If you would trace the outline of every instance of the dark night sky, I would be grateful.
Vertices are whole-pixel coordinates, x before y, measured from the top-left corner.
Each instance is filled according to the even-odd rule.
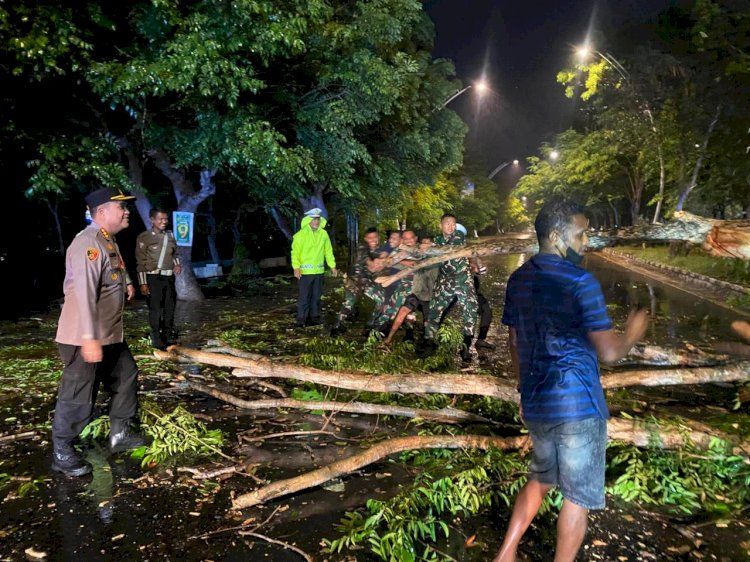
[[[639,23],[654,22],[658,14],[673,3],[666,0],[556,0],[426,0],[423,5],[435,24],[436,34],[434,56],[448,58],[454,61],[458,78],[466,85],[481,76],[484,69],[493,92],[479,100],[472,89],[452,102],[450,106],[461,115],[470,128],[466,150],[490,169],[502,161],[517,158],[523,162],[527,156],[534,154],[540,144],[571,125],[576,103],[564,97],[562,86],[555,82],[556,73],[569,63],[575,45],[584,41],[593,12],[594,31],[601,36],[620,33],[619,42],[623,41],[622,30]]]

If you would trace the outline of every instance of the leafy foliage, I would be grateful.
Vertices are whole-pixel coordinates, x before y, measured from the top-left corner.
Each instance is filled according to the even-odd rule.
[[[619,475],[612,486],[608,487],[608,492],[627,501],[635,501],[646,504],[666,506],[682,512],[691,514],[703,510],[715,514],[724,514],[750,506],[750,466],[744,457],[732,454],[728,444],[715,437],[706,451],[700,451],[691,446],[675,451],[667,451],[657,447],[642,449],[628,445],[614,446],[616,453],[610,464],[610,470]]]
[[[335,540],[325,540],[328,552],[340,552],[346,548],[365,546],[381,559],[390,562],[409,560],[432,561],[442,559],[438,553],[430,548],[441,536],[448,537],[450,521],[456,516],[467,517],[489,508],[492,504],[509,506],[525,480],[526,463],[516,454],[508,454],[494,449],[486,452],[437,450],[408,453],[402,456],[402,460],[411,458],[412,462],[425,469],[406,490],[387,500],[368,500],[365,508],[347,513],[336,529],[343,534]],[[544,512],[552,506],[549,499],[543,507]]]
[[[154,402],[142,401],[139,409],[141,426],[144,433],[152,439],[151,444],[134,450],[131,454],[133,458],[141,459],[141,466],[150,468],[179,455],[208,456],[215,454],[225,442],[220,429],[209,430],[182,406],[177,406],[171,413],[164,413]],[[81,434],[81,438],[101,439],[107,437],[110,430],[108,417],[102,416],[88,424]]]
[[[455,365],[455,355],[463,341],[463,336],[456,322],[449,318],[440,327],[435,340],[439,348],[431,357],[420,359],[414,356],[414,345],[410,342],[396,342],[390,350],[386,350],[381,347],[381,337],[373,332],[364,344],[342,338],[319,337],[311,339],[307,345],[305,353],[300,358],[301,363],[308,366],[329,370],[350,371],[357,371],[380,374],[393,373],[420,372],[427,370],[449,369]]]

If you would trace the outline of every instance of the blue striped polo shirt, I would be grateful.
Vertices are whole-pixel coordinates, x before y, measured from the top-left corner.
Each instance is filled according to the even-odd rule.
[[[516,329],[520,374],[520,388],[524,419],[535,422],[554,423],[597,417],[608,419],[609,415],[599,378],[600,374],[596,351],[587,334],[591,331],[604,331],[612,328],[600,285],[592,274],[554,254],[541,253],[534,256],[512,274],[508,280],[502,323]]]

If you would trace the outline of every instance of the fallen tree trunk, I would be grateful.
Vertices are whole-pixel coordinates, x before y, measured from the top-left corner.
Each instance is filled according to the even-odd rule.
[[[505,437],[494,437],[471,435],[458,435],[454,436],[414,436],[395,438],[379,443],[367,450],[298,476],[278,481],[233,499],[232,509],[241,509],[261,504],[273,499],[317,486],[335,478],[351,473],[391,455],[408,450],[442,448],[469,448],[486,449],[491,447],[507,450],[521,449],[530,446],[529,436]],[[649,424],[640,420],[630,420],[613,418],[608,421],[608,438],[633,444],[639,447],[650,447],[655,446],[667,449],[679,449],[691,442],[697,447],[703,449],[708,447],[713,435],[695,430],[673,430],[660,427],[656,424]],[[750,445],[746,444],[738,450],[747,453],[750,449]]]
[[[194,361],[224,367],[235,367],[234,376],[249,378],[282,378],[353,390],[376,392],[395,392],[407,394],[437,393],[448,394],[465,394],[489,396],[504,400],[517,401],[517,394],[514,385],[492,376],[484,375],[471,375],[462,373],[444,374],[373,375],[375,374],[327,371],[299,365],[241,358],[218,354],[176,346],[171,346],[168,352],[155,351],[155,355],[162,360],[183,356]]]
[[[611,245],[619,240],[648,241],[668,241],[677,240],[689,242],[699,245],[714,256],[750,260],[750,220],[720,220],[702,217],[685,212],[676,212],[671,221],[661,224],[641,225],[619,229],[615,235],[601,234],[593,234],[589,236],[589,248],[596,249]]]
[[[718,431],[707,432],[687,427],[674,429],[663,427],[654,422],[634,419],[612,418],[608,422],[608,435],[610,439],[623,441],[639,447],[650,447],[655,446],[666,449],[680,449],[691,443],[699,449],[707,449],[714,438],[724,439],[734,446],[733,450],[734,454],[750,455],[750,442],[740,441]]]
[[[594,250],[610,246],[621,240],[667,242],[673,240],[680,240],[700,245],[713,256],[750,260],[750,221],[744,220],[726,221],[701,217],[682,211],[675,214],[670,222],[622,228],[615,235],[605,234],[590,234],[589,239],[589,247]],[[395,274],[378,277],[374,280],[385,287],[419,270],[451,259],[500,254],[533,253],[539,248],[534,240],[509,239],[501,242],[482,243],[444,251],[441,255],[428,258]],[[432,248],[431,253],[436,253],[440,249]]]
[[[640,370],[615,372],[604,375],[600,378],[603,388],[619,388],[635,386],[664,386],[700,384],[718,382],[735,382],[750,379],[750,361],[727,365],[719,365],[711,367],[683,368]]]
[[[750,260],[750,220],[735,220],[731,221],[712,219],[698,216],[685,212],[674,213],[673,219],[666,223],[643,225],[620,229],[614,234],[589,234],[589,248],[598,249],[613,245],[622,240],[643,241],[665,241],[679,240],[701,245],[706,251],[715,256]],[[499,242],[495,241],[447,250],[439,255],[425,259],[392,275],[379,277],[374,280],[383,286],[387,286],[416,271],[451,259],[498,254],[521,253],[534,253],[539,248],[534,240],[525,239],[507,239]],[[441,249],[433,248],[430,253],[436,253]]]
[[[636,344],[631,350],[628,355],[622,362],[625,363],[631,363],[635,359],[639,359],[638,363],[645,365],[692,367],[716,365],[727,361],[728,357],[724,355],[707,354],[699,349],[689,345],[686,349],[671,349],[658,346]]]
[[[362,452],[335,462],[325,467],[291,478],[275,482],[234,499],[232,505],[232,509],[241,509],[257,505],[276,498],[320,485],[330,480],[353,472],[393,454],[416,449],[441,448],[470,448],[487,449],[491,447],[507,450],[521,449],[528,444],[529,436],[507,437],[506,438],[474,435],[447,436],[414,436],[395,438],[380,443]]]
[[[189,381],[188,385],[192,388],[243,409],[254,410],[276,408],[289,408],[311,410],[321,410],[350,413],[397,416],[411,418],[417,418],[444,423],[474,422],[483,423],[492,423],[487,418],[452,408],[445,408],[438,410],[431,410],[398,406],[384,405],[356,402],[314,401],[304,401],[292,399],[272,399],[248,401],[205,385]]]
[[[154,351],[159,359],[172,359],[182,356],[198,362],[225,367],[235,367],[234,376],[252,378],[283,378],[352,390],[376,392],[391,392],[409,394],[458,394],[486,396],[502,400],[518,402],[519,397],[514,384],[493,376],[460,373],[440,374],[418,374],[376,375],[363,373],[326,371],[297,365],[234,357],[176,346],[171,346],[168,352]],[[602,375],[601,380],[603,388],[616,388],[634,386],[654,386],[743,381],[750,378],[750,361],[711,367],[619,371]]]

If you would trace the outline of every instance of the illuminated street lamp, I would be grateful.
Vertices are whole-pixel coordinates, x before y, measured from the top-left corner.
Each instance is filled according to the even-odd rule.
[[[480,96],[484,94],[490,88],[483,79],[469,85],[455,93],[447,99],[437,108],[434,110],[443,109],[449,103],[473,87],[474,87]]]
[[[559,157],[559,152],[556,150],[552,150],[549,154],[549,156],[552,161],[556,161]]]

